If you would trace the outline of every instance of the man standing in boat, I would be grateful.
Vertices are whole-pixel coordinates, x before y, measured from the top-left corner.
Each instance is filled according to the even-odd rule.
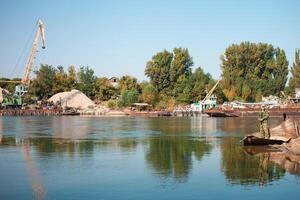
[[[270,134],[269,130],[268,123],[269,116],[268,111],[267,111],[265,106],[260,107],[262,108],[260,112],[259,111],[259,115],[258,119],[260,124],[260,133],[263,138],[268,139],[270,138]]]

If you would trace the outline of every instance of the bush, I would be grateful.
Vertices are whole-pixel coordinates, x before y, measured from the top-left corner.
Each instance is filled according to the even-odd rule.
[[[120,107],[124,107],[129,106],[133,103],[134,103],[138,101],[139,94],[137,90],[136,89],[132,89],[130,90],[125,90],[123,94],[121,96],[118,101],[118,106]]]
[[[116,100],[109,100],[107,103],[107,107],[110,109],[115,109],[117,107],[117,103]]]

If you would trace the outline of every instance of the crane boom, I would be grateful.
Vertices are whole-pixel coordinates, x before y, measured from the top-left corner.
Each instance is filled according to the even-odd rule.
[[[220,78],[216,83],[207,94],[203,100],[201,101],[203,102],[212,95],[212,94],[219,83],[220,82]]]
[[[29,86],[30,80],[30,75],[32,71],[35,58],[35,55],[37,51],[39,42],[39,37],[41,34],[42,42],[42,48],[45,49],[45,35],[44,33],[45,31],[43,22],[39,19],[38,22],[38,28],[36,32],[32,47],[27,64],[26,64],[24,77],[22,78],[21,83],[26,86]]]

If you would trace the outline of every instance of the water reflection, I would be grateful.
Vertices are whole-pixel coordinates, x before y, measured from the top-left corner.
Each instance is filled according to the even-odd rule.
[[[287,172],[300,176],[300,160],[297,156],[285,154],[281,151],[270,149],[265,150],[243,148],[239,143],[241,136],[256,130],[257,126],[249,120],[237,118],[218,119],[205,117],[193,118],[147,118],[139,117],[105,118],[59,117],[22,117],[10,118],[2,117],[0,121],[0,150],[4,150],[2,156],[7,154],[8,150],[22,150],[21,157],[28,161],[30,167],[22,166],[28,169],[28,176],[32,178],[32,190],[37,196],[44,197],[55,188],[56,178],[52,183],[47,176],[63,175],[56,171],[60,165],[77,172],[64,174],[64,178],[74,181],[84,179],[89,183],[94,180],[94,185],[100,183],[107,189],[106,182],[112,180],[125,182],[133,178],[130,170],[141,173],[147,184],[153,183],[152,176],[161,178],[165,181],[174,180],[181,183],[189,184],[189,180],[197,180],[199,184],[205,185],[197,170],[202,169],[201,173],[209,172],[219,177],[213,177],[222,184],[222,180],[233,184],[250,185],[270,185],[273,181],[281,179]],[[224,174],[219,176],[219,168]],[[14,168],[13,163],[7,166]],[[3,170],[8,169],[4,164]],[[42,178],[46,179],[45,185]],[[81,173],[86,173],[81,177]],[[37,176],[42,173],[42,177]]]
[[[203,135],[205,128],[212,128],[209,126],[204,126],[205,119],[199,118],[178,118],[153,118],[147,121],[148,123],[148,128],[157,133],[156,137],[148,137],[146,140],[147,147],[146,158],[148,166],[153,170],[156,175],[163,177],[169,177],[174,178],[178,181],[185,181],[187,178],[191,170],[193,160],[196,159],[200,161],[204,155],[210,153],[213,147],[206,139]]]
[[[213,146],[206,141],[195,140],[191,140],[184,138],[173,136],[169,137],[165,136],[163,137],[159,137],[149,138],[149,148],[146,155],[147,162],[152,169],[160,176],[168,176],[175,177],[177,180],[182,181],[186,179],[191,168],[192,164],[193,157],[197,159],[197,160],[201,160],[204,155],[209,153]]]
[[[248,146],[243,148],[245,152],[252,156],[259,157],[263,157],[261,156],[267,157],[269,161],[280,166],[281,167],[286,170],[291,174],[298,176],[300,176],[300,156],[292,153],[288,151],[283,151],[277,148],[267,147],[252,146]]]
[[[271,182],[279,179],[284,176],[285,170],[279,166],[271,162],[270,161],[270,155],[267,153],[260,154],[259,156],[254,157],[244,152],[243,148],[238,144],[238,140],[232,137],[228,137],[223,139],[221,143],[222,161],[222,170],[226,177],[228,181],[234,184],[250,185],[255,184],[264,185]]]
[[[126,151],[130,152],[135,151],[136,147],[138,143],[135,139],[127,138],[122,139],[102,140],[77,140],[58,138],[49,138],[43,137],[37,138],[20,138],[8,136],[2,138],[2,142],[0,142],[0,147],[6,147],[10,146],[18,147],[28,145],[35,149],[37,154],[44,156],[50,155],[54,153],[57,154],[64,154],[66,153],[71,156],[75,154],[75,153],[80,154],[82,153],[87,154],[93,154],[97,150],[105,150],[109,148],[109,150],[113,150],[125,152]]]
[[[22,149],[24,156],[25,161],[27,170],[29,175],[29,178],[31,182],[32,188],[34,195],[35,199],[40,200],[44,199],[46,192],[46,190],[40,176],[39,175],[34,162],[28,145],[24,144],[23,146],[22,144]]]
[[[40,200],[44,199],[46,192],[46,190],[43,183],[41,178],[35,165],[36,165],[32,157],[32,153],[29,145],[27,141],[29,140],[21,140],[17,138],[13,137],[7,137],[0,135],[1,136],[0,145],[1,148],[9,147],[13,147],[12,146],[17,148],[22,152],[26,167],[28,178],[30,181],[32,188],[33,194],[33,198],[36,199]]]

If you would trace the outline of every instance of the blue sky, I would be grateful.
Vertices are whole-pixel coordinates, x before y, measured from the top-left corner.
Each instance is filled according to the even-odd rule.
[[[211,73],[215,79],[221,75],[220,64],[220,56],[231,43],[238,43],[245,41],[270,43],[284,49],[291,65],[293,61],[295,48],[300,48],[300,1],[283,0],[247,1],[187,0],[183,1],[175,0],[135,0],[80,1],[72,0],[18,0],[0,0],[0,76],[13,77],[23,75],[25,65],[33,37],[33,30],[38,17],[44,21],[46,29],[46,49],[38,52],[35,65],[46,63],[54,66],[61,65],[66,67],[73,63],[76,67],[87,66],[93,68],[97,76],[118,76],[129,74],[137,77],[140,81],[147,80],[144,74],[145,64],[156,53],[165,49],[170,51],[175,47],[181,47],[188,48],[194,62],[193,68],[200,66],[207,72]]]

